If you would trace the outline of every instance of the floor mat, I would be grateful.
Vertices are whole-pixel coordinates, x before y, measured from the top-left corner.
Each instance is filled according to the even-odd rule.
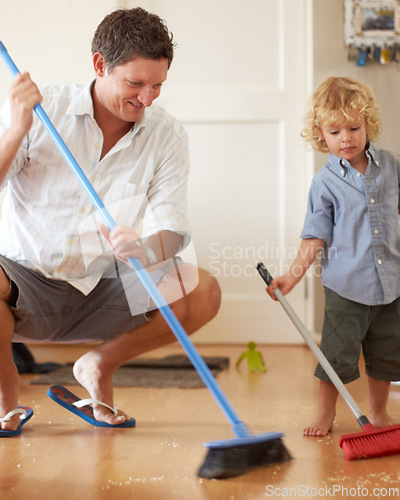
[[[166,357],[157,359],[141,359],[130,362],[121,366],[116,372],[113,379],[114,387],[147,387],[162,388],[166,387],[185,388],[203,388],[204,384],[188,358],[184,355],[171,355]],[[32,380],[30,384],[51,385],[79,385],[72,374],[72,364],[67,364],[62,366],[55,371],[44,374]],[[215,377],[222,370],[229,368],[229,358],[225,357],[202,357]]]

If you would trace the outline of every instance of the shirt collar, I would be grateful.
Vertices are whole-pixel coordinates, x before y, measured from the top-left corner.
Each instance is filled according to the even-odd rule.
[[[331,153],[330,152],[329,159],[329,165],[332,170],[339,173],[341,177],[345,177],[348,173],[349,169],[351,166],[349,162]],[[366,156],[378,167],[380,167],[379,156],[378,150],[370,143],[366,151]]]
[[[71,115],[82,116],[87,114],[92,117],[94,116],[94,111],[93,104],[91,96],[91,91],[93,87],[95,79],[85,86],[81,87],[72,99],[70,104],[67,109],[66,114]]]
[[[379,155],[379,151],[370,143],[369,147],[366,152],[367,156],[372,160],[377,167],[380,167]]]
[[[76,94],[73,98],[66,112],[67,115],[71,115],[82,116],[87,115],[94,118],[94,110],[91,92],[95,82],[95,79],[88,84],[82,87]],[[142,117],[139,121],[135,122],[131,130],[131,132],[137,133],[139,129],[146,126],[147,118],[147,114],[145,109]]]

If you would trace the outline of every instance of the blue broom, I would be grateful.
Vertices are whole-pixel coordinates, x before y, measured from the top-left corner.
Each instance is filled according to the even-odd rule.
[[[197,351],[182,326],[138,259],[128,259],[129,263],[137,275],[172,331],[182,346],[199,375],[222,409],[231,425],[236,438],[232,439],[206,443],[208,450],[206,457],[198,472],[198,477],[209,478],[224,478],[237,476],[259,467],[285,461],[291,458],[290,454],[282,442],[283,433],[270,432],[257,435],[253,435],[245,424],[239,418],[215,380],[209,368]],[[116,224],[75,159],[51,122],[40,103],[37,103],[34,110],[67,163],[82,185],[91,201],[101,216],[107,227],[112,231]],[[13,76],[17,75],[19,71],[0,40],[0,54]]]

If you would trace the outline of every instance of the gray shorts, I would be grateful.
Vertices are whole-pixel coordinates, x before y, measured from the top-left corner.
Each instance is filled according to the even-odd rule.
[[[149,321],[148,312],[155,307],[139,279],[129,267],[123,264],[117,267],[123,272],[114,273],[113,277],[101,279],[94,289],[86,296],[67,282],[48,278],[7,258],[0,256],[0,265],[10,280],[12,293],[9,305],[15,319],[15,328],[12,342],[53,342],[80,343],[102,341],[113,338],[120,334],[127,332]],[[175,264],[170,260],[164,267],[148,273],[156,286],[168,270]]]
[[[340,296],[330,289],[325,288],[325,314],[321,344],[321,349],[343,382],[348,383],[360,377],[358,365],[361,348],[363,353],[367,375],[377,380],[394,381],[400,380],[400,298],[389,304],[384,305],[370,306],[351,301]],[[322,380],[330,381],[319,363],[314,374]]]

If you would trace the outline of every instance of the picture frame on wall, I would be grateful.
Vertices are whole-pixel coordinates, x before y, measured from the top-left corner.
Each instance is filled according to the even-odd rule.
[[[381,48],[391,47],[400,43],[400,0],[344,0],[344,31],[345,45],[359,48],[373,46]]]

